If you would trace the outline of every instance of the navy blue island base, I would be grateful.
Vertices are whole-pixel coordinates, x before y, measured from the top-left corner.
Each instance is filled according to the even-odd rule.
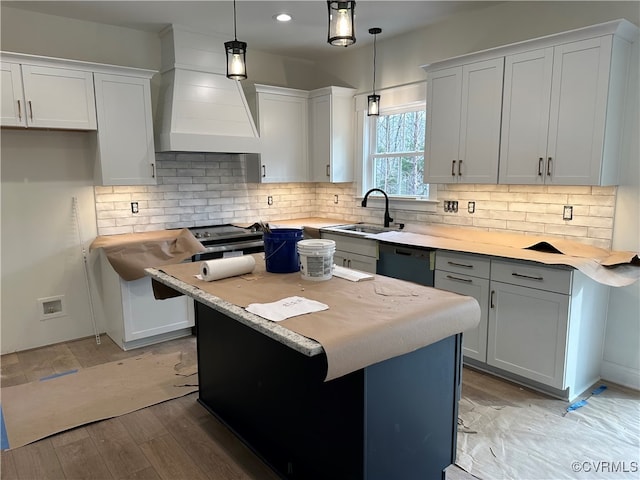
[[[414,480],[436,480],[445,478],[444,470],[455,461],[458,403],[461,385],[461,334],[454,335],[415,351],[372,365],[325,383],[327,360],[324,354],[309,357],[197,301],[196,314],[199,387],[199,402],[230,429],[282,478],[306,480]]]

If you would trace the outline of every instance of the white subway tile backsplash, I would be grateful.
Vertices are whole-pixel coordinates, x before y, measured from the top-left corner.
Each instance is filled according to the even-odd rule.
[[[346,221],[383,222],[380,208],[361,208],[356,183],[294,183],[264,184],[244,183],[244,164],[240,156],[223,154],[157,153],[156,157],[158,178],[157,186],[95,187],[96,207],[99,234],[104,235],[237,222],[248,223],[260,220],[274,222],[278,220],[308,217],[325,217]],[[390,209],[395,222],[455,225],[475,230],[506,231],[564,237],[610,249],[617,187],[518,185],[437,185],[439,201],[436,212]],[[460,204],[458,213],[444,213],[442,200],[458,200]],[[573,221],[564,221],[562,217],[564,205],[573,205]],[[130,204],[133,200],[139,203],[140,212],[132,215]],[[467,201],[476,201],[474,215],[467,212]],[[268,196],[273,197],[273,205],[267,205]],[[338,204],[333,203],[338,194]]]

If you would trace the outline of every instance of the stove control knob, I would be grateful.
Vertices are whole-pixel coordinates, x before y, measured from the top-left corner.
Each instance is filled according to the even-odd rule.
[[[211,233],[207,231],[205,231],[203,235],[203,236],[207,238],[211,236]]]
[[[194,234],[195,238],[201,238],[201,236],[202,236],[200,232],[197,232]]]

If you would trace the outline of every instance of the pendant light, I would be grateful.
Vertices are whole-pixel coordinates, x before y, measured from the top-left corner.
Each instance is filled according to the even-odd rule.
[[[373,60],[373,93],[367,97],[368,103],[367,116],[379,116],[380,96],[375,93],[376,66],[376,42],[377,34],[381,33],[381,28],[375,27],[368,30],[370,34],[374,35],[374,45],[373,49],[374,53]]]
[[[328,29],[328,43],[332,45],[348,47],[356,42],[354,16],[355,1],[335,1],[327,0],[329,20]]]
[[[234,19],[234,40],[226,42],[224,44],[226,52],[227,62],[227,71],[226,76],[231,79],[238,80],[242,80],[247,78],[246,67],[246,56],[247,42],[237,41],[236,26],[236,0],[233,1]]]

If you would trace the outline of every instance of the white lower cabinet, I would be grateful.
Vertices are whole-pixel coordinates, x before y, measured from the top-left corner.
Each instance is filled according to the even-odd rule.
[[[561,398],[572,400],[600,379],[600,371],[609,287],[596,282],[577,270],[531,262],[438,251],[436,257],[436,276],[435,287],[475,297],[480,304],[482,313],[480,327],[463,334],[465,362],[470,365],[510,379]]]
[[[569,309],[569,299],[568,295],[499,282],[491,282],[491,303],[489,312],[489,331],[487,347],[487,364],[561,390],[564,389],[564,370],[566,359],[566,349]]]
[[[155,300],[150,276],[131,281],[125,281],[114,271],[101,249],[100,276],[97,280],[101,288],[96,289],[100,296],[103,315],[104,329],[107,335],[125,351],[193,334],[192,329],[195,323],[194,305],[192,299],[184,295],[163,300]]]
[[[485,363],[487,359],[487,346],[489,285],[490,260],[486,257],[468,254],[461,254],[443,251],[438,251],[436,257],[436,267],[434,281],[435,288],[457,293],[475,298],[479,303],[481,310],[481,316],[479,324],[476,328],[463,332],[463,356]]]
[[[334,254],[334,264],[353,269],[375,274],[376,272],[378,256],[378,241],[355,237],[350,235],[344,235],[321,232],[321,238],[333,240],[336,242],[336,250]]]

